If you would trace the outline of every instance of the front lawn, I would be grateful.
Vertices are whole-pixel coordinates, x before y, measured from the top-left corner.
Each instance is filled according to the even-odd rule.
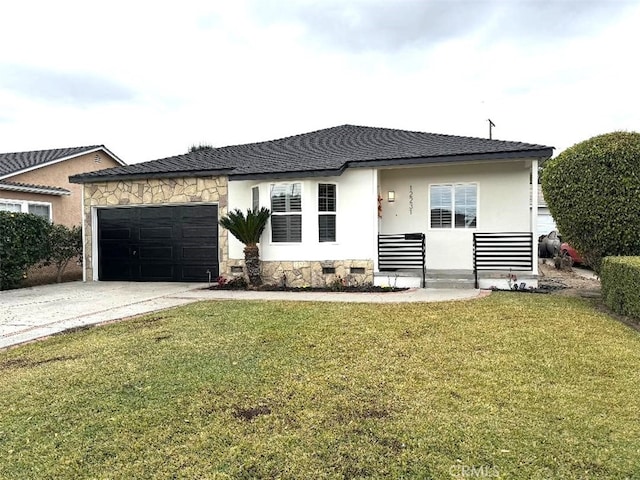
[[[523,479],[570,478],[640,478],[640,334],[597,311],[585,300],[542,295],[495,293],[483,300],[426,304],[385,305],[266,302],[205,302],[53,338],[0,353],[0,478],[22,479],[57,478],[139,479],[148,478],[279,478],[300,479],[497,477]]]

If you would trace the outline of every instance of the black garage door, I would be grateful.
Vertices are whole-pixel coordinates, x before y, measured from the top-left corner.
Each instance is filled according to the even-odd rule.
[[[210,273],[212,280],[219,275],[218,252],[218,215],[217,206],[207,205],[159,206],[103,209],[98,209],[98,248],[99,270],[98,275],[100,280],[147,281],[207,281]]]

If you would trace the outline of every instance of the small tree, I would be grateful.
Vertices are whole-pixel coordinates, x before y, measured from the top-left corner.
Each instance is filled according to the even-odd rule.
[[[75,226],[70,228],[59,224],[53,224],[49,230],[48,235],[48,248],[46,261],[43,263],[46,265],[55,265],[57,270],[56,282],[61,283],[63,274],[69,262],[82,254],[82,232],[81,227]]]
[[[591,138],[564,151],[554,159],[547,162],[542,172],[542,188],[549,208],[564,239],[573,245],[598,273],[603,257],[611,255],[640,255],[640,157],[640,133],[630,132],[614,132]]]
[[[269,219],[270,215],[270,210],[264,207],[258,210],[247,209],[246,217],[241,210],[236,209],[229,213],[226,217],[222,217],[219,221],[220,225],[225,228],[235,237],[244,244],[245,266],[250,284],[254,287],[261,285],[259,249],[257,245]]]
[[[0,211],[0,290],[4,290],[18,287],[28,269],[46,259],[48,251],[48,242],[46,241],[51,224],[41,217],[32,214]]]

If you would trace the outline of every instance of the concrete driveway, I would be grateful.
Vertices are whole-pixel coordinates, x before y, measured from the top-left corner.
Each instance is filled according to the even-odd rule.
[[[193,302],[202,299],[195,295],[184,297],[191,291],[197,291],[207,284],[193,283],[141,283],[119,282],[71,282],[62,284],[48,285],[0,292],[0,348],[23,343],[72,328],[96,324]]]
[[[48,285],[0,292],[0,349],[38,339],[73,328],[102,323],[204,300],[255,300],[387,303],[428,302],[473,299],[489,293],[470,289],[412,289],[404,291],[383,293],[309,292],[226,291],[205,289],[206,284],[198,283],[94,282],[71,282],[62,284]]]

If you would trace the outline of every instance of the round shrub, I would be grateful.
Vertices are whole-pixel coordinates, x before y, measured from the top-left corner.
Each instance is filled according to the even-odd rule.
[[[572,244],[598,273],[603,257],[610,255],[640,255],[640,132],[614,132],[594,137],[577,144],[560,153],[556,158],[548,161],[544,167],[541,178],[542,188],[546,201],[564,240]]]

